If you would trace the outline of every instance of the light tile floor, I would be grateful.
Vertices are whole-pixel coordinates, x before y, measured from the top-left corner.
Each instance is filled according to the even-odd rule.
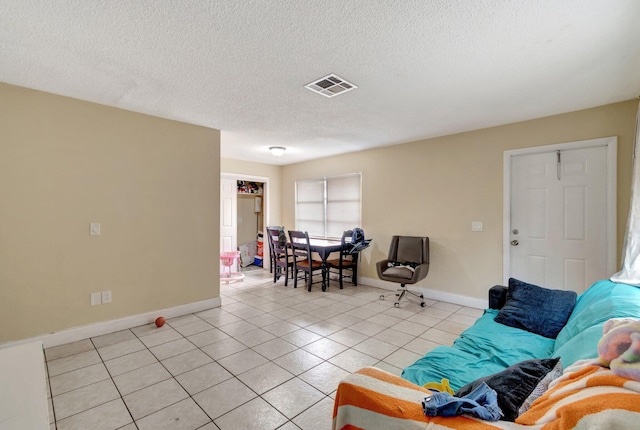
[[[410,298],[394,309],[392,296],[381,302],[379,296],[390,291],[361,285],[355,287],[348,283],[342,291],[334,282],[325,293],[316,285],[311,293],[304,288],[284,287],[284,279],[275,284],[267,270],[248,271],[244,282],[221,286],[222,306],[169,320],[161,329],[151,324],[51,348],[45,350],[49,383],[50,429],[69,430],[222,429],[294,429],[313,430],[330,428],[333,402],[338,383],[342,378],[364,366],[376,366],[395,374],[438,345],[448,345],[481,314],[481,310],[428,300],[425,309]]]

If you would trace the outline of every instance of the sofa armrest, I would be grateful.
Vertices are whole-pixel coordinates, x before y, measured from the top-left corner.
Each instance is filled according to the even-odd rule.
[[[402,378],[373,367],[366,367],[347,376],[341,381],[335,394],[332,429],[354,429],[385,430],[389,429],[418,430],[433,429],[450,430],[469,429],[478,430],[513,429],[513,423],[501,421],[488,422],[466,416],[446,417],[441,416],[429,417],[423,412],[422,402],[431,392]]]
[[[373,367],[366,367],[346,377],[339,383],[335,396],[333,415],[333,429],[356,428],[400,428],[408,430],[424,430],[427,425],[428,419],[424,414],[421,402],[431,392],[399,377]],[[371,423],[380,423],[376,427]]]
[[[491,287],[489,291],[489,309],[501,309],[504,305],[506,301],[507,287],[500,285],[496,285]]]

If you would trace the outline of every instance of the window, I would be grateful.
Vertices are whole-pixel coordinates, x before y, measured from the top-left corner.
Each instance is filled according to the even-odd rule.
[[[361,173],[315,179],[308,179],[296,181],[296,230],[308,231],[310,236],[326,238],[340,238],[343,231],[361,226]]]

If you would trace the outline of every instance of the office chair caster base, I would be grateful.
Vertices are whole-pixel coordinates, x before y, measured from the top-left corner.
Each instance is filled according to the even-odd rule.
[[[394,305],[395,308],[399,308],[400,306],[400,302],[395,302]]]
[[[385,298],[385,296],[384,295],[380,295],[379,300],[384,300]]]

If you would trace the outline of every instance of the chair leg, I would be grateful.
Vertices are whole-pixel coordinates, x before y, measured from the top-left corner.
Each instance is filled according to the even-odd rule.
[[[279,277],[278,274],[279,268],[277,267],[275,267],[273,271],[273,283],[276,283]]]
[[[285,265],[285,284],[284,282],[285,287],[288,286],[288,276],[289,278],[288,274],[289,270],[288,264],[286,267]]]
[[[423,299],[424,299],[423,294],[418,294],[409,290],[406,291],[411,294],[420,299],[421,299],[421,307],[425,307],[426,305]]]
[[[412,291],[408,290],[406,286],[404,285],[402,285],[403,289],[402,296],[403,296],[407,293],[408,293],[420,299],[420,306],[425,308],[426,304],[424,301],[424,299],[423,294],[418,294]],[[401,299],[398,299],[398,303],[399,301]]]
[[[339,275],[340,289],[343,289],[343,270],[342,265],[339,269]]]
[[[395,303],[394,302],[394,307],[399,307],[401,299],[404,297],[407,291],[403,283],[401,286],[400,292],[395,295],[398,296],[398,297]]]

